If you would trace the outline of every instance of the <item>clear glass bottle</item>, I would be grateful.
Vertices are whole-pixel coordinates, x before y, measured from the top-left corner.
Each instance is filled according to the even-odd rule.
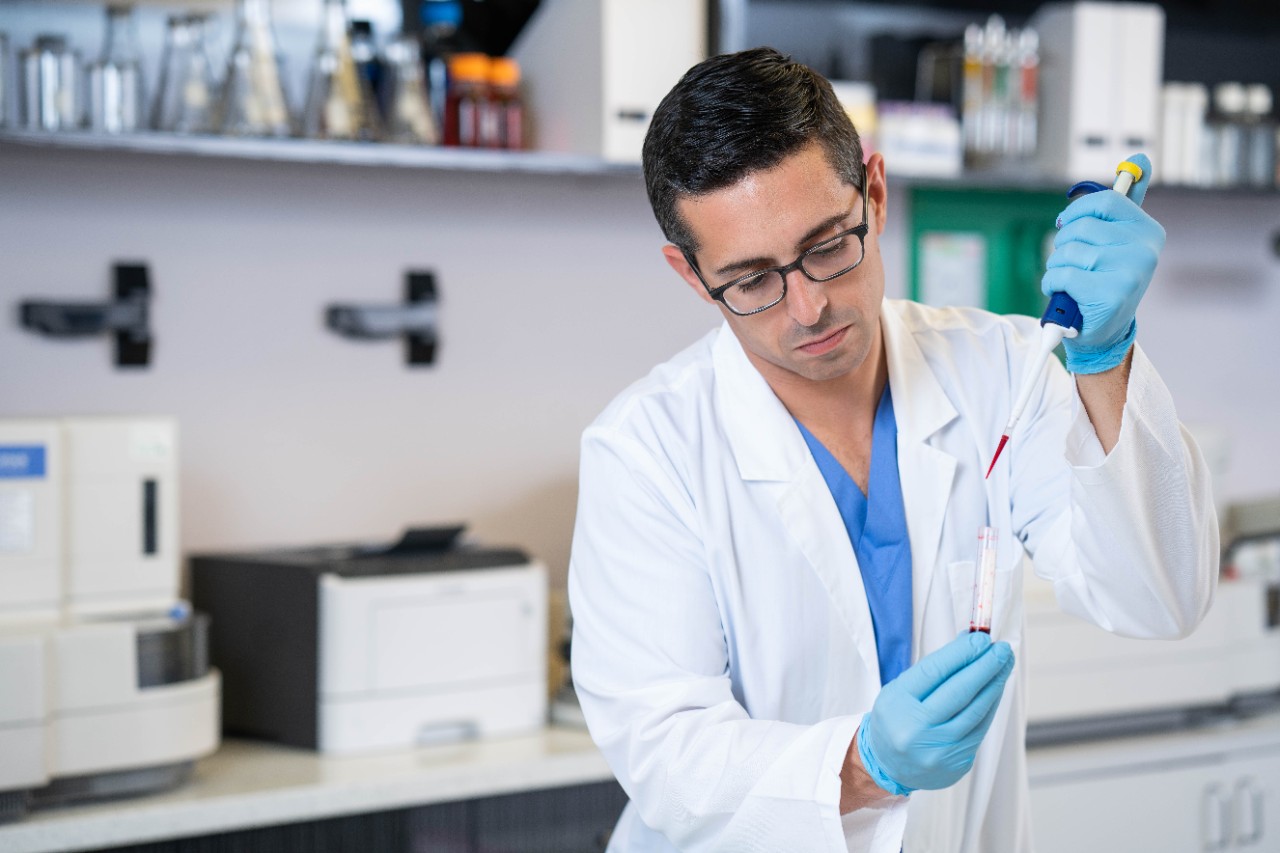
[[[106,34],[101,57],[88,67],[88,93],[87,126],[93,131],[113,134],[133,132],[145,128],[143,86],[140,59],[134,34],[132,5],[114,4],[106,8]]]
[[[981,150],[981,130],[985,102],[983,80],[983,47],[984,35],[982,27],[976,24],[970,24],[965,28],[963,41],[962,76],[962,108],[961,115],[965,153],[970,157]]]
[[[1246,101],[1245,87],[1237,82],[1227,82],[1216,85],[1213,91],[1213,108],[1208,125],[1212,156],[1210,160],[1214,186],[1225,187],[1239,186],[1243,180],[1243,166],[1245,159],[1245,137],[1243,123]]]
[[[1244,168],[1246,181],[1250,187],[1265,189],[1275,186],[1276,158],[1276,140],[1277,126],[1272,114],[1273,99],[1270,87],[1264,84],[1254,84],[1247,87],[1246,96],[1246,108],[1247,120],[1245,125],[1247,160]]]
[[[79,54],[67,46],[65,38],[57,35],[44,34],[38,36],[31,47],[21,52],[20,63],[22,74],[20,125],[27,130],[56,131],[74,130],[81,125],[82,113],[81,72]]]
[[[156,130],[184,134],[209,133],[213,128],[213,110],[215,91],[212,69],[205,50],[205,16],[198,14],[169,16],[159,79],[151,117],[151,127]]]
[[[424,76],[420,62],[418,42],[412,36],[401,36],[387,45],[385,52],[384,96],[386,100],[386,140],[393,143],[434,145],[439,143],[439,131],[427,96]]]
[[[379,134],[372,93],[358,71],[352,55],[345,4],[345,0],[325,0],[323,22],[318,46],[313,60],[306,104],[303,115],[302,131],[304,136],[318,139],[375,140]]]
[[[1018,54],[1019,76],[1018,92],[1019,114],[1016,153],[1024,157],[1031,157],[1035,154],[1037,142],[1037,126],[1039,87],[1039,43],[1038,34],[1034,29],[1026,28],[1021,31],[1018,38]]]
[[[1004,95],[1007,90],[1008,61],[1003,59],[1006,31],[1004,20],[998,15],[991,15],[983,29],[982,56],[984,106],[982,112],[983,122],[980,129],[979,150],[984,155],[999,154],[1003,128],[1005,123]]]
[[[237,26],[234,46],[229,57],[226,75],[215,113],[215,129],[222,134],[238,136],[286,137],[291,133],[290,113],[282,81],[281,65],[272,25],[269,0],[237,0]]]

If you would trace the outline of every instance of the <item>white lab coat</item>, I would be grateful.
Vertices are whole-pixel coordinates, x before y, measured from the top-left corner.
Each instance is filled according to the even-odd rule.
[[[1018,664],[971,772],[950,789],[885,800],[881,807],[839,816],[840,768],[861,717],[870,710],[880,686],[872,622],[852,546],[827,486],[791,417],[725,325],[654,371],[618,397],[583,435],[579,506],[568,581],[574,623],[572,673],[591,733],[631,800],[612,837],[611,851],[855,851],[925,853],[1023,853],[1031,848],[1025,753],[1026,667]],[[1175,638],[1189,634],[1210,606],[1217,575],[1218,533],[1205,463],[1176,418],[1170,395],[1141,349],[1135,351],[1120,441],[1105,457],[1067,373],[1054,360],[989,481],[982,479],[1036,334],[1035,320],[885,300],[881,318],[898,430],[898,458],[913,566],[913,660],[944,645],[968,626],[977,530],[988,522],[1001,532],[993,634],[1022,652],[1021,558],[1025,547],[1041,577],[1053,582],[1061,608],[1126,637]]]

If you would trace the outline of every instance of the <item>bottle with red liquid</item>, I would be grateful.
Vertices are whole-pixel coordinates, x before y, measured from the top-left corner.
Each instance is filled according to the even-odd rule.
[[[521,74],[520,67],[517,61],[508,57],[497,57],[490,60],[488,81],[489,85],[488,100],[481,132],[481,144],[485,147],[509,150],[519,150],[524,148],[524,104],[519,89]]]
[[[487,108],[488,96],[488,75],[489,57],[479,53],[464,53],[451,56],[448,63],[449,83],[445,106],[444,141],[445,146],[480,147],[481,141],[482,117]]]

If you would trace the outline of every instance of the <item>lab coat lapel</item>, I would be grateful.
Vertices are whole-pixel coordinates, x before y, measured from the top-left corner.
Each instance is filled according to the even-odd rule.
[[[830,597],[834,609],[850,635],[871,678],[879,684],[879,670],[873,625],[856,557],[833,498],[793,418],[749,360],[727,323],[721,330],[714,346],[717,406],[724,415],[722,423],[742,479],[759,487],[774,491],[780,523],[797,544]]]
[[[957,462],[954,457],[935,445],[935,435],[958,415],[926,359],[918,343],[899,315],[893,302],[885,300],[881,313],[889,375],[898,430],[898,461],[912,562],[913,631],[912,642],[913,661],[919,658],[924,615],[935,573],[936,560]]]

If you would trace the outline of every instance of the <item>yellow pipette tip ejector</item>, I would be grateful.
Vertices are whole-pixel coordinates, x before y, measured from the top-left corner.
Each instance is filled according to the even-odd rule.
[[[1116,179],[1113,189],[1123,195],[1127,195],[1132,185],[1142,179],[1143,171],[1141,167],[1131,161],[1125,160],[1116,167]]]

